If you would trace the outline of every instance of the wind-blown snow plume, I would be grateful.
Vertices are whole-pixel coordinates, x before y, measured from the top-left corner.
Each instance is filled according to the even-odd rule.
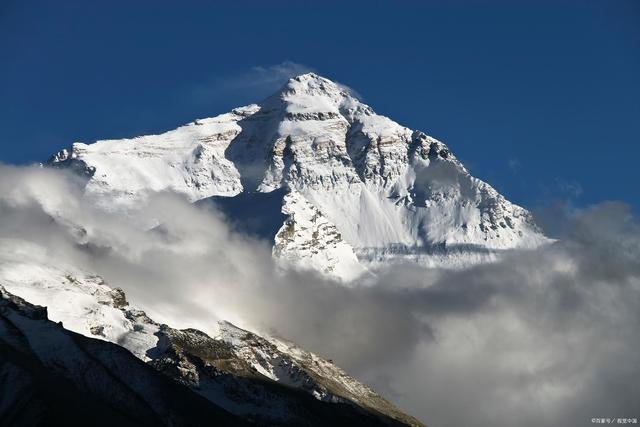
[[[197,85],[190,94],[191,98],[200,103],[208,103],[211,99],[223,95],[227,96],[232,93],[234,99],[238,97],[248,97],[252,100],[256,95],[265,96],[278,88],[290,78],[303,73],[314,71],[311,67],[291,61],[287,60],[280,63],[268,66],[260,65],[252,67],[247,71],[229,76],[210,80]]]
[[[195,327],[215,334],[215,319],[227,319],[244,327],[277,333],[337,362],[376,387],[402,407],[433,425],[505,426],[586,425],[592,417],[635,416],[640,405],[640,356],[637,332],[640,322],[640,225],[624,205],[611,203],[593,207],[567,219],[561,239],[552,245],[509,253],[497,262],[457,271],[421,268],[415,265],[392,265],[347,286],[314,272],[278,268],[272,261],[270,243],[239,234],[228,225],[223,215],[209,207],[191,205],[181,196],[158,192],[134,213],[120,214],[97,209],[82,196],[82,181],[60,170],[1,166],[0,171],[0,267],[22,240],[44,249],[51,262],[70,263],[103,276],[109,283],[123,288],[131,299],[156,319],[176,327]],[[157,224],[150,229],[142,224]]]

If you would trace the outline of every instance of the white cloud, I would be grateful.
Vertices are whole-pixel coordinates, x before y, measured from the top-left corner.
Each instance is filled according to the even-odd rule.
[[[47,169],[0,167],[0,238],[19,238],[38,243],[56,256],[104,276],[111,285],[123,287],[133,303],[149,310],[158,320],[180,327],[194,326],[206,330],[218,316],[249,327],[275,331],[333,360],[381,390],[408,411],[432,425],[499,426],[586,425],[592,417],[636,416],[640,394],[640,345],[636,337],[640,322],[640,224],[622,204],[604,204],[563,219],[563,240],[541,250],[510,254],[503,261],[460,271],[426,271],[418,267],[391,266],[374,280],[348,288],[309,272],[280,271],[272,263],[269,244],[232,232],[217,212],[195,207],[173,194],[156,194],[138,214],[156,218],[163,226],[153,231],[138,229],[127,217],[97,210],[82,197],[80,182],[63,173]]]

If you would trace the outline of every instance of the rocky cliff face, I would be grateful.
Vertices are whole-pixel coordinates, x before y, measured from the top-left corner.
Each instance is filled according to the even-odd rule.
[[[526,210],[509,202],[488,184],[471,176],[446,145],[418,131],[413,131],[377,114],[343,87],[315,74],[305,74],[292,79],[279,91],[258,104],[240,108],[213,118],[202,119],[163,134],[120,140],[105,140],[90,144],[77,143],[53,156],[49,165],[72,168],[87,177],[86,193],[100,201],[109,200],[109,208],[130,209],[152,192],[169,190],[183,194],[193,201],[215,196],[234,197],[247,192],[267,193],[281,188],[293,193],[276,211],[261,214],[276,216],[284,212],[289,216],[280,231],[273,236],[274,254],[349,280],[365,267],[374,269],[379,263],[401,259],[434,266],[456,267],[491,259],[502,250],[536,246],[546,242]],[[317,240],[301,237],[309,227],[305,212],[314,208],[323,225],[310,232]],[[308,245],[312,241],[317,242],[322,254],[309,254]],[[299,239],[291,241],[292,230],[297,230]],[[354,266],[353,252],[361,265]]]

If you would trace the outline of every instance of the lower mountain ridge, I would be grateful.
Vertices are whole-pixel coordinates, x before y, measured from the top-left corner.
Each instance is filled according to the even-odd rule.
[[[129,304],[122,290],[109,287],[101,277],[65,265],[45,266],[35,261],[18,261],[5,252],[0,271],[0,320],[2,324],[0,339],[3,379],[0,403],[0,425],[48,425],[51,420],[66,422],[88,420],[104,407],[104,425],[111,421],[124,425],[227,425],[312,426],[341,425],[386,426],[401,425],[422,426],[419,421],[403,413],[372,390],[344,372],[333,363],[280,338],[258,335],[223,321],[218,323],[218,335],[213,337],[194,329],[179,330],[155,322],[142,311]],[[87,411],[69,412],[73,400],[84,402]]]

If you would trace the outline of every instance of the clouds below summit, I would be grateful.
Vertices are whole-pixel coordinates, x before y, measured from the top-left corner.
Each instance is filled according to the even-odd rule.
[[[282,271],[272,263],[270,244],[231,231],[221,213],[193,206],[174,194],[156,194],[135,214],[160,224],[150,231],[134,224],[130,217],[98,210],[82,197],[82,182],[57,170],[1,166],[0,171],[0,239],[26,239],[50,250],[52,263],[61,260],[100,274],[112,285],[124,288],[133,304],[147,309],[153,317],[177,327],[196,327],[213,332],[213,320],[221,317],[244,326],[276,333],[326,357],[372,385],[406,410],[431,425],[499,426],[588,425],[592,417],[638,417],[640,405],[640,357],[637,333],[640,323],[640,224],[625,205],[610,202],[558,219],[561,240],[541,250],[509,253],[501,261],[460,271],[428,270],[408,265],[394,265],[349,287],[310,272]]]

